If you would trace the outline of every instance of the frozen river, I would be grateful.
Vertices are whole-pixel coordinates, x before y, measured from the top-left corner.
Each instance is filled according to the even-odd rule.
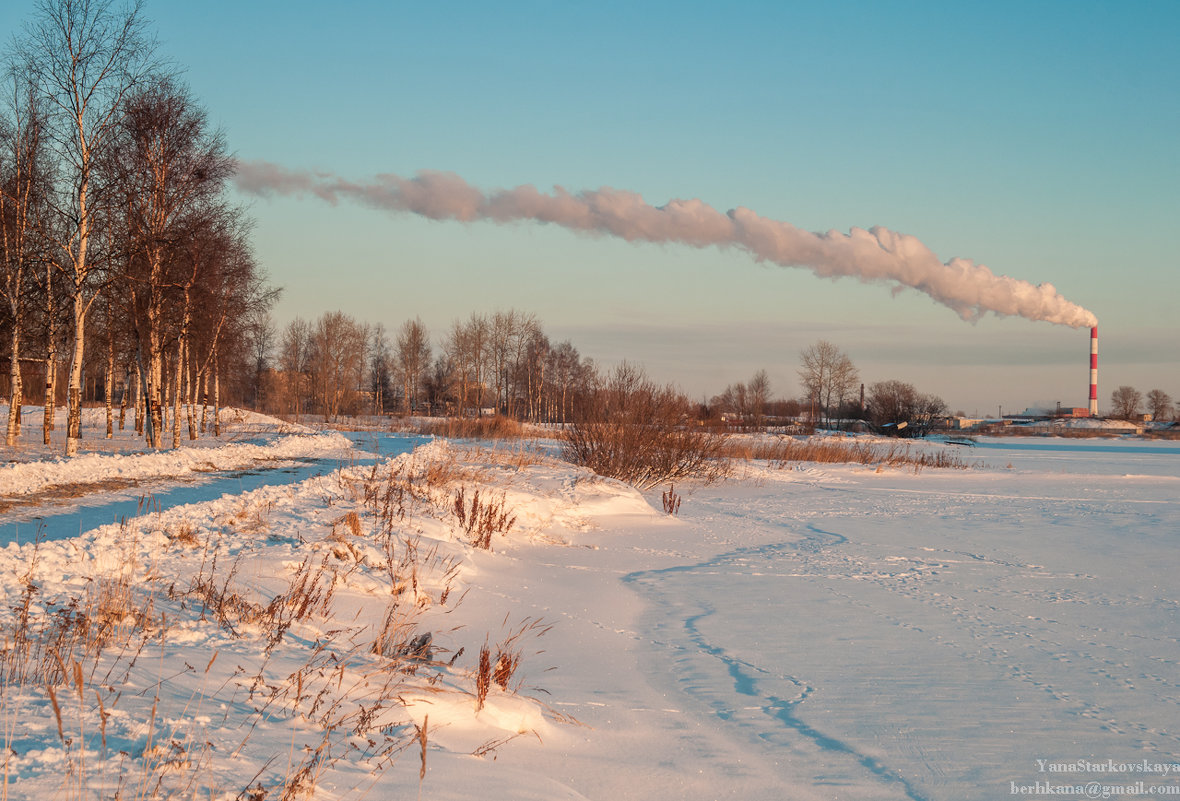
[[[633,574],[626,581],[650,601],[643,625],[655,643],[652,670],[671,677],[680,697],[781,770],[786,784],[808,786],[821,798],[994,799],[1066,787],[1101,793],[1105,787],[1160,786],[1180,795],[1180,777],[1131,770],[1129,766],[1180,763],[1180,450],[1168,444],[990,440],[963,456],[989,466],[962,471],[826,473],[822,468],[783,472],[736,500],[732,491],[695,494],[684,516],[716,538],[737,526],[761,529],[757,544],[724,552],[704,562]],[[1080,763],[1080,772],[1051,769]]]

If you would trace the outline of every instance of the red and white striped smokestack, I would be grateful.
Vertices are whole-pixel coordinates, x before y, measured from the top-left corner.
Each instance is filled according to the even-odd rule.
[[[1089,413],[1091,417],[1098,417],[1097,386],[1098,333],[1097,326],[1093,326],[1091,330],[1090,382],[1090,390]]]

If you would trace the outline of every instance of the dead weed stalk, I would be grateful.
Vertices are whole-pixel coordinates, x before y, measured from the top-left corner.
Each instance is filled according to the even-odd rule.
[[[476,488],[468,501],[465,487],[461,487],[455,491],[452,509],[461,529],[474,547],[484,550],[491,550],[491,539],[493,534],[498,533],[506,535],[516,522],[516,516],[507,508],[504,495],[481,500],[480,491]]]

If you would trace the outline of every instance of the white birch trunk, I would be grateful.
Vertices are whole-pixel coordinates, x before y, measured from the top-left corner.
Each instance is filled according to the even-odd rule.
[[[214,436],[219,438],[221,433],[220,418],[219,374],[219,364],[216,351],[214,352],[213,371],[214,396],[213,399],[213,420]]]
[[[183,338],[177,343],[177,356],[175,366],[175,376],[173,385],[172,400],[172,449],[178,449],[180,445],[180,424],[181,382],[184,358],[183,357],[184,343]]]

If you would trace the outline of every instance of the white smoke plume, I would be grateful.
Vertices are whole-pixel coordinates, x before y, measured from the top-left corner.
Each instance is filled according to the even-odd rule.
[[[801,230],[785,222],[767,219],[742,206],[725,214],[697,199],[670,201],[662,206],[652,206],[636,193],[608,188],[571,193],[558,187],[549,195],[529,185],[483,193],[452,172],[421,171],[412,179],[386,173],[362,184],[325,173],[291,170],[268,162],[239,162],[236,180],[239,190],[256,195],[311,195],[333,204],[343,199],[394,212],[407,212],[438,220],[511,222],[528,221],[554,224],[576,231],[614,236],[633,242],[677,243],[697,247],[736,247],[756,258],[786,267],[804,267],[823,277],[852,276],[866,283],[879,282],[917,290],[955,311],[962,319],[975,321],[988,312],[1075,327],[1096,326],[1096,315],[1061,296],[1051,284],[1035,284],[994,273],[985,266],[959,257],[942,263],[918,238],[879,227],[821,234]]]

